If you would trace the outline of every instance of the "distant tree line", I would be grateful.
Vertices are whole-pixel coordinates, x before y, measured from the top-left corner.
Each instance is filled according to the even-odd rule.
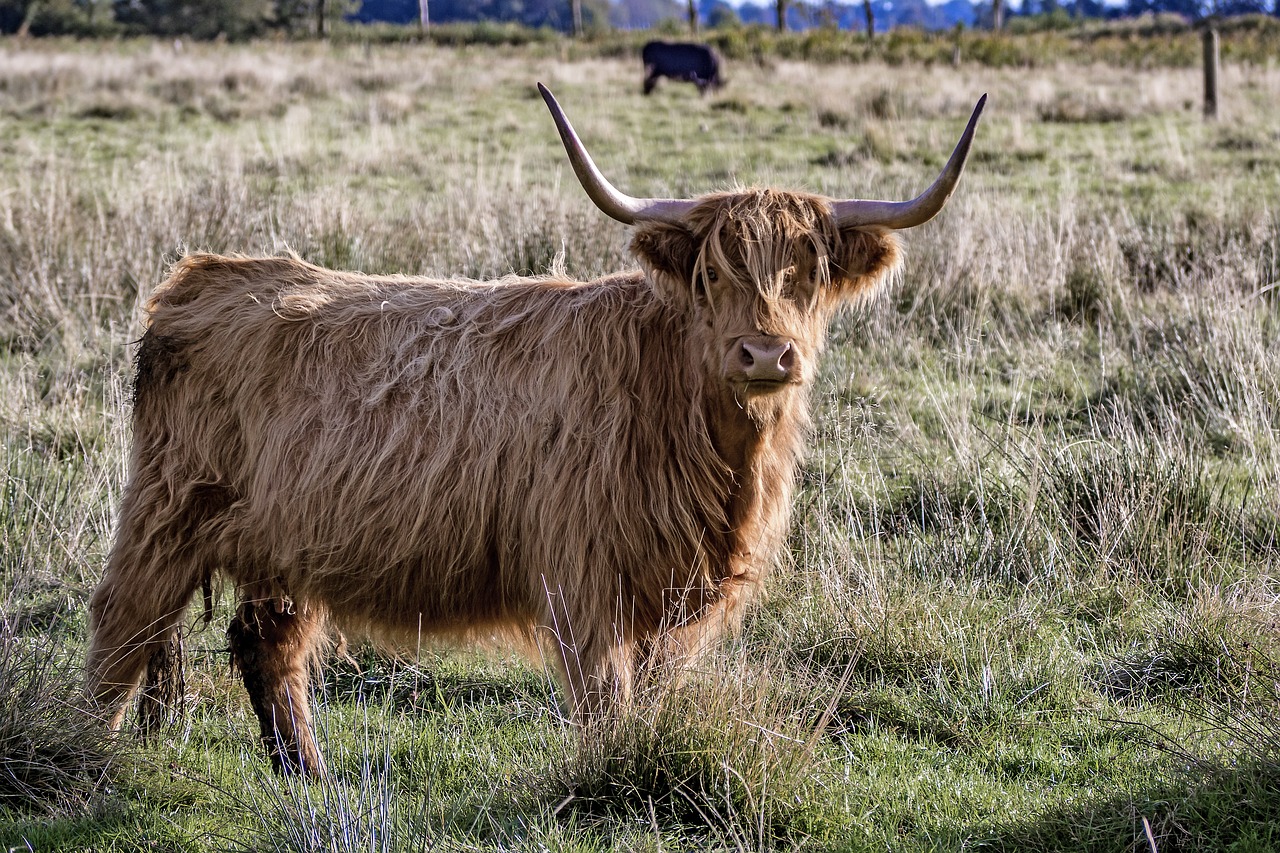
[[[349,15],[359,4],[350,0],[0,0],[0,33],[57,34],[82,35],[145,34],[206,39],[221,37],[232,39],[252,38],[276,31],[323,34],[330,25]]]
[[[713,28],[746,24],[776,27],[781,13],[785,28],[795,30],[828,25],[845,30],[864,30],[868,19],[865,0],[733,0],[694,0],[699,25]],[[1053,20],[1131,17],[1146,13],[1172,13],[1194,21],[1210,15],[1269,14],[1280,15],[1280,0],[1124,0],[1120,3],[1097,0],[1004,0],[1003,16]],[[957,24],[990,28],[993,24],[993,0],[870,0],[871,17],[879,33],[903,25],[931,29],[949,29]],[[535,27],[546,26],[569,32],[570,0],[430,0],[432,21],[442,22],[488,20],[512,21]],[[590,26],[608,25],[621,28],[650,28],[667,21],[669,27],[688,20],[688,0],[583,0]],[[364,0],[354,17],[363,22],[411,23],[416,20],[419,0]]]
[[[959,25],[995,28],[1019,16],[1048,22],[1169,12],[1194,21],[1211,15],[1280,14],[1280,0],[1061,0],[781,0],[657,0],[426,0],[431,23],[494,21],[573,32],[575,13],[585,29],[665,27],[679,33],[682,23],[691,19],[700,26],[721,27],[753,24],[790,29],[824,26],[863,31],[870,23],[880,32],[904,25],[938,30]],[[337,22],[419,24],[422,7],[419,0],[171,0],[0,0],[0,33],[93,35],[146,34],[179,37],[245,39],[281,32],[300,35],[324,35]]]
[[[1248,14],[1263,14],[1280,15],[1280,0],[1124,0],[1120,3],[1105,3],[1098,0],[1021,0],[1021,3],[1008,3],[1005,13],[1014,16],[1025,16],[1055,18],[1117,18],[1134,17],[1149,13],[1178,15],[1190,21],[1196,21],[1212,16],[1232,16]],[[989,20],[991,4],[979,2],[979,18],[985,22]]]
[[[428,0],[430,22],[443,24],[470,21],[491,21],[512,22],[535,28],[545,27],[566,32],[573,30],[573,3],[569,0]],[[419,21],[420,13],[419,0],[365,0],[349,19],[363,23],[385,23],[411,24]],[[583,23],[589,29],[612,25],[608,0],[581,0]],[[670,0],[635,0],[640,7],[646,4],[658,6],[669,17]],[[663,20],[661,16],[654,16],[653,21]]]

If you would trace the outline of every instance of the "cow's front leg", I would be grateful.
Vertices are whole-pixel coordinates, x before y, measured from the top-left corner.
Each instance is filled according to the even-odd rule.
[[[583,726],[609,718],[631,702],[636,680],[636,641],[613,620],[592,621],[591,614],[556,608],[558,612],[547,614],[539,635],[539,646],[546,663],[554,669],[564,690],[564,705],[571,720]]]

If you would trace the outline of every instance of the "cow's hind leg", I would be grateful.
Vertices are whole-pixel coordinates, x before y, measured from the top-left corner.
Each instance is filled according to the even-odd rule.
[[[191,598],[201,579],[201,568],[193,565],[176,565],[172,571],[164,571],[148,564],[138,565],[117,549],[90,601],[91,642],[86,662],[86,693],[111,728],[119,728],[123,722],[129,701],[149,664],[170,657],[170,648]]]
[[[181,710],[183,698],[186,692],[184,648],[181,629],[170,632],[168,640],[152,652],[147,662],[146,674],[138,694],[138,719],[144,739],[176,719]]]
[[[200,531],[230,503],[231,495],[221,487],[198,483],[185,484],[176,494],[154,469],[144,469],[128,484],[117,534],[102,580],[93,593],[89,609],[91,640],[86,662],[86,693],[113,729],[121,725],[130,698],[149,665],[157,675],[164,670],[163,663],[180,664],[168,651],[195,590],[208,582],[213,571],[212,552]]]
[[[239,669],[260,725],[262,741],[277,771],[288,773],[299,772],[315,776],[324,776],[325,767],[314,737],[309,704],[310,673],[322,633],[323,617],[317,608],[278,599],[243,602],[227,632],[234,664]]]

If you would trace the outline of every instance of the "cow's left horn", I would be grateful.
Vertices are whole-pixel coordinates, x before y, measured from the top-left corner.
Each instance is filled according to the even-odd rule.
[[[549,90],[539,82],[537,86],[553,117],[572,166],[583,188],[594,203],[607,215],[627,225],[645,221],[657,221],[681,224],[695,203],[689,200],[669,199],[635,198],[620,192],[600,173],[559,105]]]
[[[987,98],[985,93],[977,103],[966,128],[940,175],[929,188],[914,200],[902,202],[863,200],[839,200],[832,203],[833,215],[840,227],[877,227],[894,230],[913,227],[927,222],[942,210],[955,188],[963,171],[977,125]]]

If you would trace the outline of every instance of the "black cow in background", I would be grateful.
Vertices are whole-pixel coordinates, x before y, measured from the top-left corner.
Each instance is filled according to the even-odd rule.
[[[702,95],[710,88],[718,88],[724,84],[720,72],[720,58],[709,45],[694,43],[671,43],[659,41],[652,41],[645,44],[642,51],[645,73],[643,91],[646,96],[651,93],[661,76],[694,83]]]

